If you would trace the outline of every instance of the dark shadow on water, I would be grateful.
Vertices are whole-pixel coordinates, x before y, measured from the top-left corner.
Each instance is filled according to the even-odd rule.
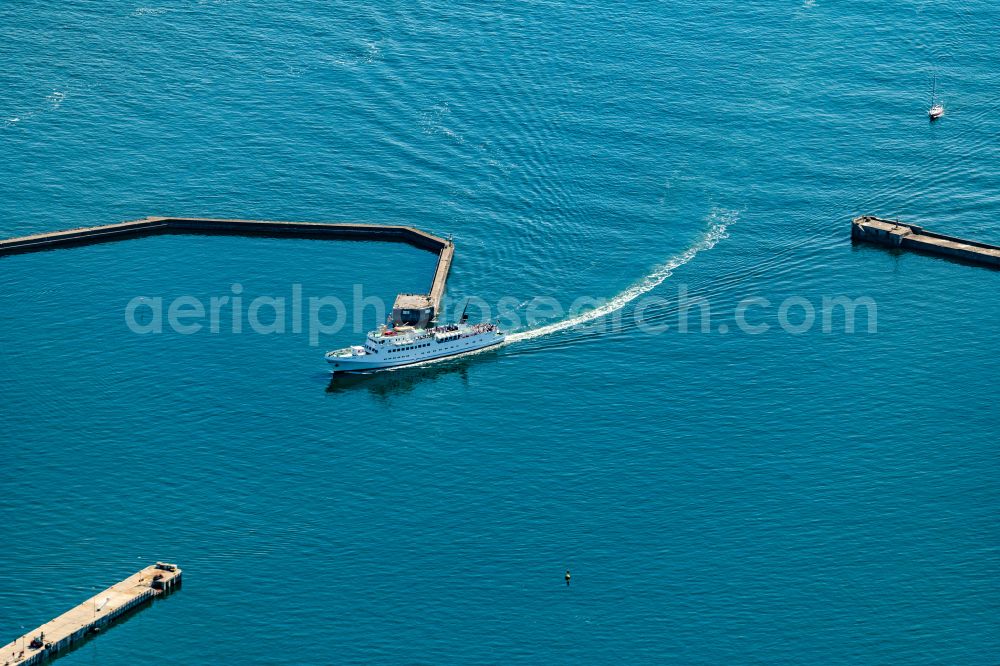
[[[469,379],[469,368],[497,362],[500,350],[492,349],[478,353],[453,359],[440,361],[426,365],[405,367],[365,373],[336,374],[332,376],[326,389],[326,394],[342,394],[364,389],[381,398],[409,393],[420,384],[436,381],[448,376],[457,376],[465,384]]]

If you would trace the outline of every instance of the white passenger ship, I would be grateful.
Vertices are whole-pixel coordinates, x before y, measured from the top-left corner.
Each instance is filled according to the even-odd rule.
[[[461,354],[501,344],[504,340],[504,332],[492,323],[474,324],[463,323],[447,325],[425,329],[403,326],[393,328],[382,325],[377,330],[369,332],[364,345],[357,345],[328,352],[325,357],[333,373],[374,370],[408,365]]]

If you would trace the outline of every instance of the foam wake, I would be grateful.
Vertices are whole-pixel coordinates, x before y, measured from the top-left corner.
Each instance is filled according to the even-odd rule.
[[[709,218],[711,225],[697,242],[687,249],[671,258],[654,270],[651,274],[614,297],[603,305],[570,318],[536,328],[509,334],[506,339],[507,344],[536,338],[575,327],[612,314],[638,298],[656,288],[672,275],[673,271],[689,262],[700,252],[711,249],[721,240],[727,237],[727,229],[738,219],[738,211],[730,210],[714,209]]]
[[[660,285],[678,268],[688,263],[700,252],[711,249],[721,240],[727,237],[727,229],[738,220],[739,211],[734,210],[714,209],[709,216],[710,226],[699,240],[687,249],[669,259],[641,281],[617,295],[602,306],[562,321],[532,329],[508,334],[502,346],[521,341],[528,340],[575,327],[611,314]],[[380,372],[421,367],[493,350],[497,347],[488,347],[459,354],[377,371]]]

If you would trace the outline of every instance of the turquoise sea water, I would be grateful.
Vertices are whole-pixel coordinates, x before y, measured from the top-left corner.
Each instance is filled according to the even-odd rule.
[[[185,588],[64,658],[65,664],[331,663],[995,663],[1000,652],[997,429],[1000,272],[849,244],[849,219],[863,212],[897,217],[944,232],[1000,243],[999,6],[990,2],[663,3],[613,7],[590,3],[268,3],[218,1],[157,3],[0,3],[0,236],[107,223],[151,214],[404,223],[456,239],[450,296],[509,301],[522,318],[535,297],[611,299],[610,319],[536,336],[525,323],[507,348],[457,361],[331,383],[321,353],[360,339],[351,329],[376,324],[372,310],[314,346],[306,332],[136,335],[123,316],[131,298],[247,294],[353,297],[355,285],[382,298],[427,288],[435,257],[407,246],[298,240],[167,236],[0,259],[0,644],[154,560],[178,561],[185,570]],[[780,329],[778,304],[797,295],[819,310],[823,297],[871,298],[877,305],[877,330],[811,327],[800,335]],[[677,332],[680,290],[711,303],[708,332]],[[738,330],[737,305],[761,297],[747,319],[772,326],[759,336]],[[932,126],[925,117],[934,75],[948,115]],[[648,322],[672,324],[654,336],[635,324],[640,305]]]

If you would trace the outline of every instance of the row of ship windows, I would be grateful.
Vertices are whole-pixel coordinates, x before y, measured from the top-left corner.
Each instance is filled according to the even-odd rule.
[[[411,350],[413,349],[431,346],[429,342],[424,344],[411,346],[404,348],[394,349],[390,349],[389,352],[392,353]]]
[[[430,342],[418,345],[408,346],[402,348],[392,349],[388,349],[389,353],[396,353],[413,349],[426,347],[430,346]],[[461,336],[453,336],[455,337],[441,339],[440,342],[447,342],[456,340]],[[377,349],[365,347],[374,353],[377,353]]]

